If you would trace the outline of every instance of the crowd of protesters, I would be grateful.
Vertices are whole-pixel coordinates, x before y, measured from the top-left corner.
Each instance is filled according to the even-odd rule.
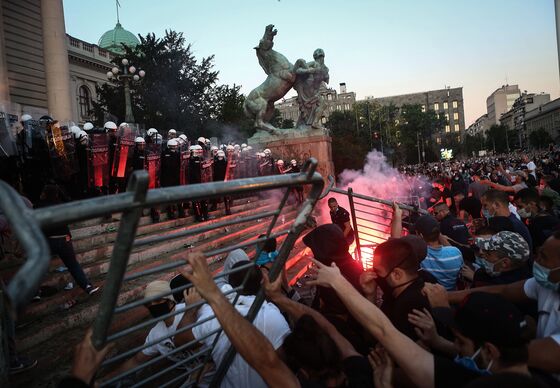
[[[228,255],[224,270],[249,265],[245,271],[217,282],[212,277],[203,254],[195,252],[187,256],[188,266],[180,271],[185,283],[190,282],[195,286],[182,295],[182,304],[199,306],[151,331],[146,341],[153,340],[154,331],[192,328],[173,336],[174,346],[198,340],[205,344],[212,344],[211,332],[220,326],[224,331],[212,353],[213,362],[218,366],[230,342],[239,352],[222,382],[225,387],[293,386],[334,387],[555,387],[560,385],[560,224],[558,217],[558,154],[552,151],[546,153],[492,157],[403,168],[408,174],[422,174],[433,179],[433,190],[421,202],[432,214],[420,216],[406,213],[395,202],[391,224],[391,238],[375,248],[372,268],[366,271],[349,253],[349,234],[352,230],[335,200],[328,200],[333,223],[316,227],[304,236],[303,242],[312,252],[313,276],[304,286],[317,288],[311,303],[301,303],[285,285],[285,276],[270,280],[265,265],[276,258],[273,244],[251,259],[240,249]],[[90,383],[97,364],[83,365],[81,353],[91,353],[90,358],[101,360],[105,351],[94,351],[87,336],[77,350],[74,377]],[[261,286],[267,298],[252,324],[243,318]],[[147,306],[153,316],[160,316],[179,307],[179,301],[168,298]],[[173,289],[176,285],[163,282],[146,287],[146,295]],[[232,306],[232,290],[241,286],[240,299]],[[197,383],[203,387],[212,371],[206,370]],[[213,312],[218,319],[207,321]],[[118,371],[131,367],[125,364]]]

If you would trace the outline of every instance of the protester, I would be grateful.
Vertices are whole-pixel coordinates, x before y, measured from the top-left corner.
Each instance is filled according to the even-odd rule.
[[[345,239],[350,246],[354,241],[354,232],[350,223],[350,215],[347,210],[339,206],[337,200],[334,198],[329,198],[328,203],[330,210],[330,215],[332,223],[338,226],[343,232]]]

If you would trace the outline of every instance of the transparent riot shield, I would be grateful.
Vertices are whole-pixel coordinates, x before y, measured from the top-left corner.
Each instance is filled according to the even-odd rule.
[[[55,124],[50,127],[46,133],[46,139],[54,177],[58,179],[66,181],[79,171],[79,168],[76,156],[75,142],[73,134],[68,129],[66,126],[59,126]]]
[[[134,135],[131,131],[130,133],[125,133],[117,138],[117,143],[114,152],[113,163],[111,171],[111,176],[118,178],[125,178],[128,171],[130,171],[132,167],[133,150],[135,145],[134,140]]]
[[[148,172],[149,176],[149,181],[148,188],[152,189],[160,187],[161,158],[161,149],[159,144],[148,144],[146,150],[146,168]]]
[[[17,123],[17,116],[5,113],[6,112],[0,112],[0,157],[9,157],[16,156],[17,154],[16,140],[14,128],[14,124]]]
[[[95,134],[90,134],[91,142],[91,148],[89,149],[88,162],[88,180],[90,189],[105,188],[109,186],[109,149],[108,138],[105,133],[97,133]]]
[[[190,157],[190,153],[188,150],[184,150],[180,152],[180,185],[184,185],[188,184],[188,166]]]

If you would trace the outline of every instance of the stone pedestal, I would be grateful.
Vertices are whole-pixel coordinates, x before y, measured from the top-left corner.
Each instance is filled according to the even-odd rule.
[[[260,132],[248,140],[248,144],[261,150],[266,148],[270,149],[275,159],[280,159],[284,160],[287,166],[290,160],[295,159],[301,164],[311,157],[317,158],[318,164],[317,171],[321,174],[327,184],[327,179],[329,175],[334,175],[334,167],[331,147],[332,139],[324,130],[302,131],[293,129],[287,130],[279,130],[279,134],[271,135],[266,133]]]

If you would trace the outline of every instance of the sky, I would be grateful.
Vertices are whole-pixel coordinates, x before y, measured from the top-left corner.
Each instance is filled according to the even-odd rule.
[[[120,0],[120,21],[124,28],[136,34],[154,33],[162,37],[167,29],[183,32],[197,58],[215,55],[215,67],[220,73],[220,83],[242,85],[242,92],[247,93],[265,80],[265,74],[258,64],[253,48],[262,36],[266,25],[273,23],[278,30],[274,48],[293,62],[300,58],[311,60],[313,51],[319,47],[325,50],[325,62],[330,70],[330,86],[339,90],[339,82],[345,82],[349,91],[355,91],[358,99],[368,96],[379,97],[452,87],[463,87],[466,126],[486,112],[486,98],[495,90],[505,84],[518,84],[521,91],[550,93],[552,98],[558,98],[560,91],[553,0],[195,0]],[[102,34],[116,25],[116,5],[114,0],[64,0],[66,33],[90,43],[97,43]]]

